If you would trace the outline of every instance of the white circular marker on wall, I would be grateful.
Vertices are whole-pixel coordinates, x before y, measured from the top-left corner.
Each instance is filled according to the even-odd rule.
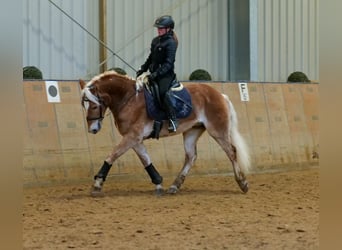
[[[47,96],[48,102],[57,103],[61,102],[60,101],[60,97],[59,93],[58,82],[56,81],[46,81],[45,83]]]

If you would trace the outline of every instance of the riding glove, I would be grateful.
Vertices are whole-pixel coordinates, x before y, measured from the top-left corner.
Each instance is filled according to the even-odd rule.
[[[152,72],[154,73],[151,73],[148,77],[149,82],[151,82],[155,81],[158,75],[157,72]]]

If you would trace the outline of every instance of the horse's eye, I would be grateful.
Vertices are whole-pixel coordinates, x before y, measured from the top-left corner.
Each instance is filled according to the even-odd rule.
[[[97,109],[97,106],[93,106],[94,107],[90,108],[94,110]]]

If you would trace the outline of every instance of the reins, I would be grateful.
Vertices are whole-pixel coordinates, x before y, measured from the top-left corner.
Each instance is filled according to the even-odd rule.
[[[136,95],[137,93],[136,91],[132,91],[134,92],[130,95],[118,105],[117,111],[120,112],[121,109],[130,101],[132,97]]]

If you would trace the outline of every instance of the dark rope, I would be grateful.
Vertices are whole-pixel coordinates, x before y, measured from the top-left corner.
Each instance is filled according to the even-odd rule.
[[[108,50],[115,56],[117,57],[124,63],[128,66],[135,72],[137,71],[129,64],[123,59],[118,55],[111,49],[102,41],[100,40],[94,35],[85,28],[78,22],[72,17],[57,5],[51,0],[48,1],[52,4],[75,23],[88,34],[92,37]]]

